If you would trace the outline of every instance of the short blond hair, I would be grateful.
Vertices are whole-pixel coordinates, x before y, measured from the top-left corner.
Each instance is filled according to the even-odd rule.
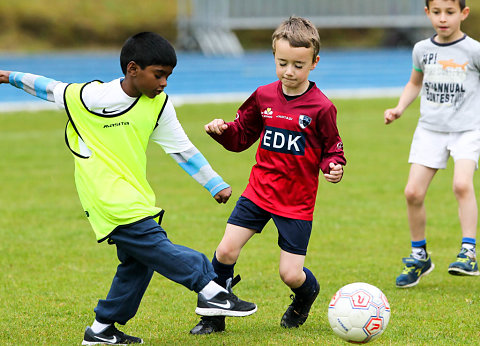
[[[298,47],[313,48],[313,63],[320,51],[320,37],[317,29],[310,20],[296,16],[291,16],[277,27],[272,36],[272,45],[274,55],[275,53],[275,45],[277,40],[282,39],[287,40],[292,47]]]

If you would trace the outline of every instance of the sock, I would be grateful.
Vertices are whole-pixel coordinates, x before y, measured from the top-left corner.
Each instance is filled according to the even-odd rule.
[[[476,254],[476,239],[474,238],[463,237],[462,240],[462,248],[464,248],[468,250],[474,252],[472,253]]]
[[[306,274],[306,278],[304,282],[300,287],[290,289],[296,294],[294,295],[303,296],[310,296],[315,290],[317,285],[317,281],[315,277],[311,271],[308,268],[304,267],[303,270]]]
[[[110,326],[112,324],[107,324],[101,323],[96,320],[95,320],[92,325],[91,328],[93,332],[97,334],[100,333]]]
[[[212,298],[221,292],[227,292],[227,290],[212,280],[198,293],[200,293],[208,300]]]
[[[229,278],[233,278],[234,274],[234,269],[235,263],[230,265],[224,264],[218,261],[216,257],[216,253],[215,252],[212,261],[212,265],[216,274],[217,274],[217,278],[213,280],[221,286],[225,288],[226,286],[226,282]]]
[[[427,258],[426,243],[426,239],[424,239],[420,241],[413,241],[411,242],[412,250],[412,257],[416,259],[420,259],[423,260]]]

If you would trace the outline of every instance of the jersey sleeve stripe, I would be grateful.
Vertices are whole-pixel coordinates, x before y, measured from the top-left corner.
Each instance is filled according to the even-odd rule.
[[[14,86],[20,89],[23,89],[23,84],[22,80],[25,73],[19,72],[12,72],[9,77],[9,83]]]
[[[41,76],[28,73],[16,72],[11,72],[9,78],[9,83],[14,86],[32,95],[48,101],[54,101],[53,89],[59,82],[49,78]]]
[[[419,68],[413,64],[412,66],[414,70],[416,70],[418,72],[422,72],[423,73],[422,69]]]
[[[209,180],[204,186],[209,192],[210,190],[211,195],[214,196],[220,191],[230,186],[221,179],[220,175]]]
[[[180,162],[179,164],[188,174],[192,176],[198,173],[203,166],[208,165],[208,163],[204,157],[201,153],[198,153],[193,156],[186,162]]]
[[[34,83],[34,89],[37,97],[47,100],[47,96],[48,94],[47,92],[49,84],[56,81],[45,77],[40,76],[37,78],[35,78]]]

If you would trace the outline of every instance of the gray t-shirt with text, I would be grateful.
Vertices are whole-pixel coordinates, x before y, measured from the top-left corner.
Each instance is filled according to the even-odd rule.
[[[421,100],[419,126],[433,131],[448,132],[457,132],[480,129],[480,43],[466,35],[457,41],[445,44],[436,43],[432,38],[420,41],[414,46],[412,55],[413,61],[413,68],[423,73],[423,84],[421,94]]]

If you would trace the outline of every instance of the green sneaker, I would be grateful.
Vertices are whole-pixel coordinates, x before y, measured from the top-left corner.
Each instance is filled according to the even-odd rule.
[[[456,261],[449,265],[448,272],[453,275],[466,276],[476,276],[480,275],[480,273],[478,269],[478,265],[474,253],[468,249],[462,248],[460,252],[457,257]]]
[[[421,277],[430,273],[434,269],[434,265],[431,260],[430,255],[424,260],[415,259],[410,254],[410,257],[401,259],[406,264],[402,272],[396,279],[396,286],[400,288],[407,288],[412,287],[418,284]]]

